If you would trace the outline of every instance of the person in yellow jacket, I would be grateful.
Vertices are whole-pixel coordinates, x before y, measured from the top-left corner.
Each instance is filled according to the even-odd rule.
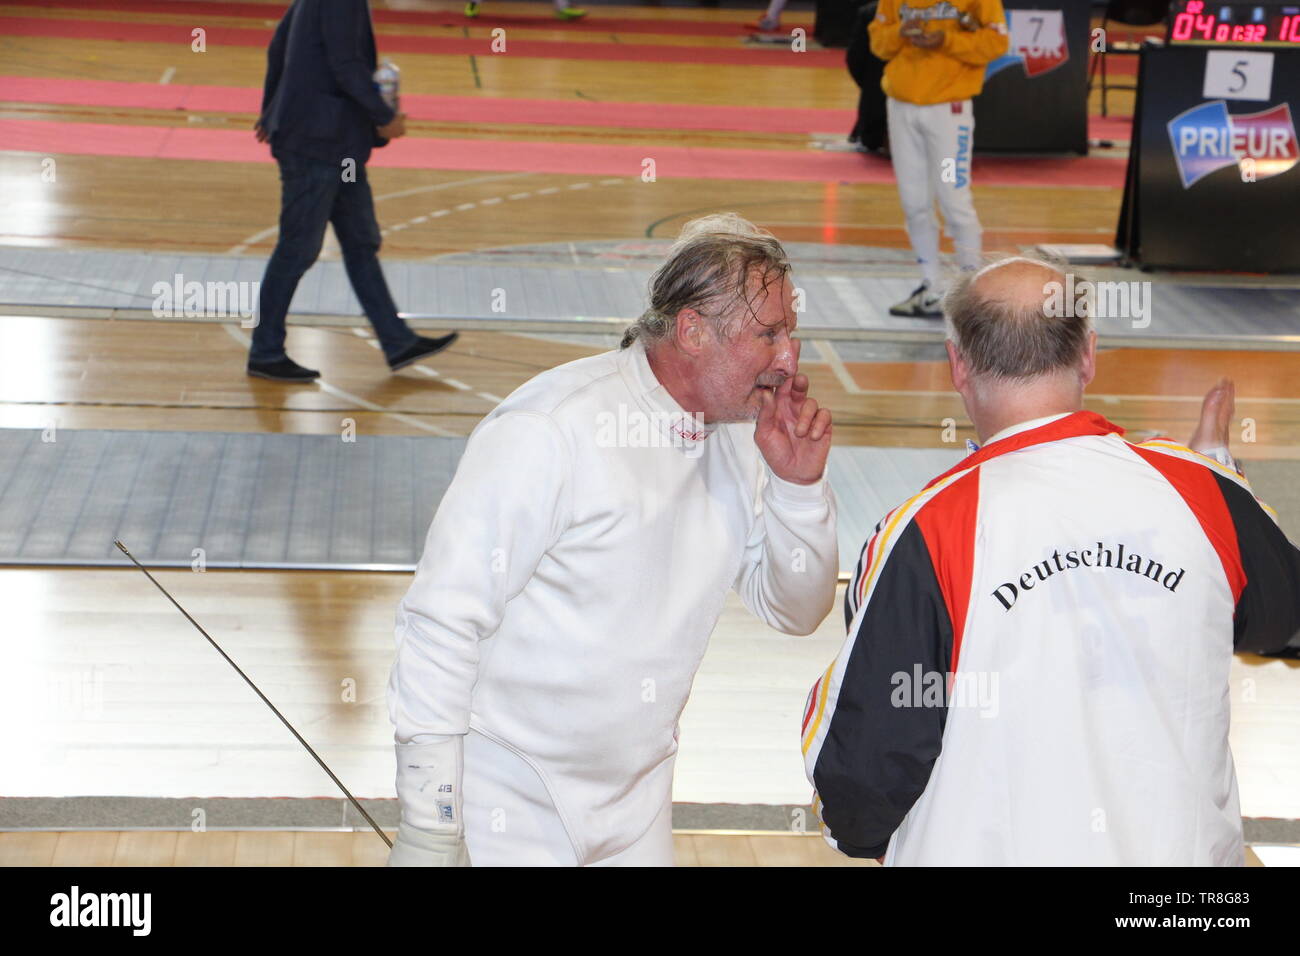
[[[981,262],[981,230],[970,191],[974,120],[971,98],[981,92],[986,64],[1007,52],[1009,42],[1002,0],[880,0],[877,15],[868,28],[872,52],[886,63],[881,85],[886,95],[890,149],[908,234],[924,279],[909,298],[890,308],[891,315],[939,318],[942,289],[939,254],[939,229],[933,210],[936,194],[955,246],[957,262],[962,269],[977,269]]]

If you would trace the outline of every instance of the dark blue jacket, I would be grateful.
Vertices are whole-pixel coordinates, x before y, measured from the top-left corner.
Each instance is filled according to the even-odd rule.
[[[364,165],[373,147],[386,145],[375,129],[390,122],[396,113],[381,98],[372,80],[378,62],[367,0],[294,0],[278,25],[268,52],[261,121],[270,138],[273,153],[289,152],[335,163],[349,157]]]

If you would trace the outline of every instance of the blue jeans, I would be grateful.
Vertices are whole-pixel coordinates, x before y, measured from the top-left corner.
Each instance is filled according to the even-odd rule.
[[[343,182],[341,166],[286,152],[276,153],[283,187],[278,242],[267,265],[260,289],[259,318],[253,333],[249,362],[272,362],[285,358],[285,318],[299,280],[318,258],[327,223],[333,223],[350,283],[370,322],[386,357],[390,360],[417,341],[417,334],[398,316],[377,257],[382,240],[374,212],[374,204],[364,165],[356,167],[356,182]]]

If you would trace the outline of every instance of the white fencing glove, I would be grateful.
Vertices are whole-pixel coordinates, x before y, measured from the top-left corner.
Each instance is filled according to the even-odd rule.
[[[401,815],[397,836],[388,859],[388,866],[470,866],[470,861],[464,839],[461,792],[464,735],[422,737],[419,743],[396,743],[397,769],[396,787]]]

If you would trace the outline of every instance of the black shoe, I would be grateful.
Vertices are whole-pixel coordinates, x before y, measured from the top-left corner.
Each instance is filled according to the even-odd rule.
[[[255,363],[250,361],[247,366],[247,375],[277,381],[301,383],[308,383],[320,376],[319,371],[302,367],[287,357],[280,360],[272,362]]]
[[[417,336],[417,341],[397,356],[388,362],[391,371],[397,371],[413,363],[436,354],[451,346],[459,337],[458,332],[454,332],[435,338]]]
[[[888,309],[891,315],[918,318],[942,318],[941,297],[934,293],[931,289],[928,282],[923,282],[908,298]]]

